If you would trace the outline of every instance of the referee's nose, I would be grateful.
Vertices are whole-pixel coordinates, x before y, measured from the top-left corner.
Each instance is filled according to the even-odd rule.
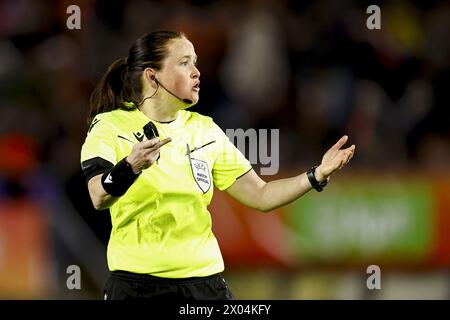
[[[200,72],[196,66],[194,66],[193,72],[191,77],[194,79],[199,79],[200,77]]]

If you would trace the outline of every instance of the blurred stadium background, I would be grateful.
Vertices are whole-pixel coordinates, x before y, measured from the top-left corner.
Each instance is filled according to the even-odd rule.
[[[80,168],[79,154],[87,129],[86,119],[89,95],[96,81],[113,60],[126,54],[131,43],[141,34],[158,29],[183,30],[195,45],[202,75],[201,101],[193,110],[213,117],[222,128],[280,129],[280,170],[277,176],[263,177],[268,180],[300,173],[320,161],[322,153],[344,132],[357,146],[357,152],[349,167],[335,175],[324,193],[312,192],[290,205],[266,214],[250,210],[217,191],[211,207],[216,235],[219,239],[227,267],[225,274],[235,295],[244,299],[450,299],[450,94],[450,1],[324,1],[289,0],[241,1],[72,1],[0,0],[0,299],[100,299],[108,275],[105,253],[110,225],[108,212],[96,212],[91,205]],[[381,6],[381,30],[368,30],[366,9],[371,3]],[[74,3],[81,8],[81,30],[68,30],[66,8]],[[373,264],[381,267],[381,290],[368,290],[366,268]],[[81,290],[67,290],[68,265],[78,265],[81,269]]]

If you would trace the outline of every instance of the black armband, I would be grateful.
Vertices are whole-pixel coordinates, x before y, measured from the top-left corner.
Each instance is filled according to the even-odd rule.
[[[100,157],[95,157],[90,159],[83,161],[81,165],[83,174],[84,174],[85,178],[86,185],[88,185],[89,180],[95,176],[99,175],[111,170],[114,166],[114,164]]]
[[[129,188],[134,182],[140,174],[135,174],[132,169],[131,165],[124,158],[119,162],[110,170],[104,173],[101,179],[102,185],[106,192],[112,196],[117,197],[124,195]]]
[[[323,189],[327,184],[329,179],[328,178],[322,181],[323,182],[318,182],[315,176],[315,171],[317,167],[318,166],[314,166],[307,171],[307,175],[308,179],[311,184],[311,185],[316,191],[321,192]]]

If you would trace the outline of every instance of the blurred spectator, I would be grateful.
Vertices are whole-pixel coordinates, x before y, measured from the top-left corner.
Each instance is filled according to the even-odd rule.
[[[227,54],[224,59],[222,69],[222,86],[231,99],[230,104],[231,111],[229,116],[239,114],[239,117],[233,117],[233,122],[246,128],[251,127],[258,127],[260,120],[264,120],[279,110],[287,92],[289,76],[288,54],[281,27],[276,13],[276,3],[269,1],[251,1],[248,8],[244,5],[240,15],[231,21],[232,25]]]

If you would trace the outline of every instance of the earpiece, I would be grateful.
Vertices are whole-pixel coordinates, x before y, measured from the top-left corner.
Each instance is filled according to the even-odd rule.
[[[179,97],[166,88],[163,84],[156,79],[155,75],[151,75],[151,79],[153,80],[165,90],[170,94],[187,104],[192,104],[193,102],[192,100],[188,99],[184,99]],[[156,90],[155,93],[156,95]]]

